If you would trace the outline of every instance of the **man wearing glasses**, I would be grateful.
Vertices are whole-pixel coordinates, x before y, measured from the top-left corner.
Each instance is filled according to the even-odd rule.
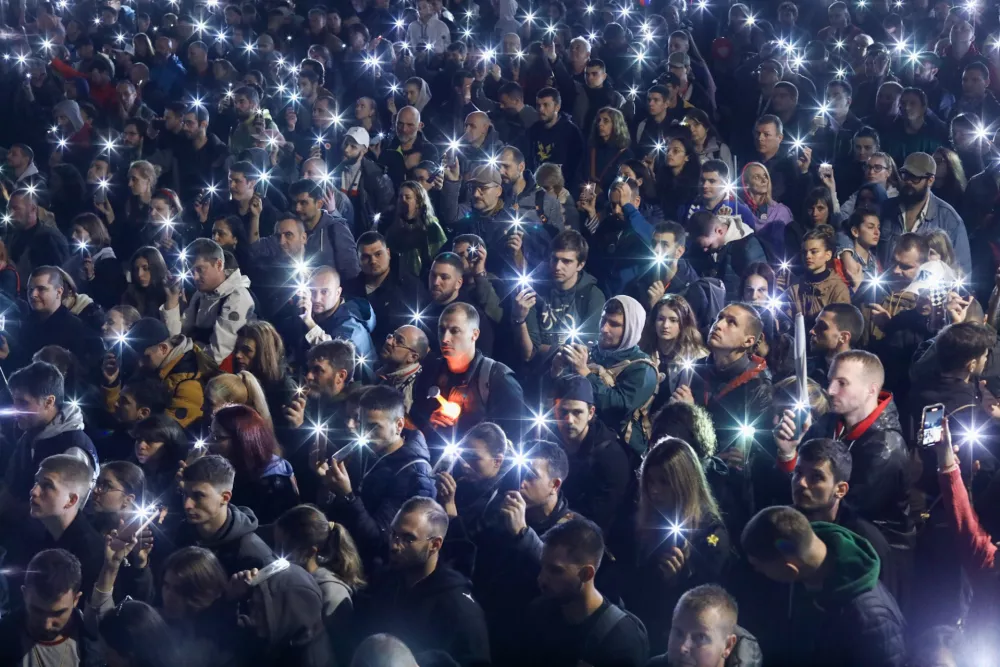
[[[881,211],[881,241],[877,252],[883,266],[888,266],[892,259],[896,243],[901,235],[910,232],[924,234],[939,228],[947,234],[954,248],[957,263],[966,275],[971,274],[972,268],[969,242],[965,226],[961,218],[952,206],[933,194],[932,187],[935,180],[936,166],[932,156],[922,152],[916,152],[909,155],[900,169],[901,182],[899,195],[884,202]]]
[[[449,524],[449,517],[438,503],[429,498],[412,498],[402,505],[389,526],[389,568],[374,579],[367,592],[365,604],[358,609],[364,635],[384,633],[400,638],[415,653],[433,651],[446,653],[457,665],[490,665],[490,645],[484,613],[472,594],[472,584],[464,575],[439,561],[441,549]]]
[[[403,325],[387,336],[379,354],[381,364],[376,370],[378,383],[391,386],[403,393],[405,410],[408,414],[413,402],[413,387],[422,367],[422,362],[429,350],[428,338],[424,331],[414,325]]]

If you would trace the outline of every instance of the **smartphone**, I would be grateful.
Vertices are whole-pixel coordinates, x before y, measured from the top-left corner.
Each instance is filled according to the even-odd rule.
[[[693,364],[687,364],[682,367],[679,379],[679,386],[686,386],[690,387],[693,380],[694,370]]]
[[[249,583],[250,587],[256,587],[279,573],[289,569],[290,565],[289,561],[283,558],[279,558],[258,571],[258,573],[253,577]]]
[[[107,200],[107,193],[106,188],[102,187],[98,187],[95,194],[95,202],[100,203],[105,203]]]
[[[925,447],[931,447],[941,442],[943,438],[944,414],[944,405],[940,403],[924,406],[922,412],[920,446]]]

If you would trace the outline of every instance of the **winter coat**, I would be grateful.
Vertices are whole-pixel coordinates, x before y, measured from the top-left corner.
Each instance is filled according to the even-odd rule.
[[[418,496],[434,498],[436,494],[436,486],[432,476],[427,444],[421,432],[404,429],[402,446],[394,452],[367,463],[365,474],[362,479],[352,479],[353,493],[349,496],[335,496],[329,503],[328,514],[333,520],[343,523],[350,533],[366,561],[370,563],[377,557],[382,555],[389,546],[388,529],[397,512],[406,500]],[[369,454],[362,451],[362,456]]]
[[[312,346],[322,342],[338,338],[349,340],[353,344],[358,357],[365,360],[360,371],[362,377],[367,383],[374,380],[373,368],[378,356],[378,350],[374,347],[371,335],[376,325],[376,316],[370,307],[362,301],[341,301],[339,306],[331,313],[316,323],[313,328],[305,332],[305,339]]]
[[[597,417],[614,431],[626,439],[626,444],[637,454],[642,454],[648,446],[647,436],[635,412],[645,406],[655,393],[658,383],[657,371],[646,353],[642,352],[637,345],[627,349],[614,351],[595,348],[591,354],[591,364],[609,369],[623,363],[630,362],[618,375],[613,386],[606,383],[597,372],[591,372],[587,377],[593,388]]]
[[[424,284],[417,277],[390,269],[390,273],[374,291],[368,292],[365,286],[363,276],[359,276],[352,280],[343,282],[344,297],[353,301],[360,300],[369,304],[374,316],[374,326],[371,337],[377,351],[388,336],[400,326],[412,323],[411,309],[431,301]]]
[[[165,412],[185,427],[203,416],[204,392],[203,383],[218,372],[218,367],[204,352],[189,339],[185,337],[177,343],[155,372],[172,396]],[[121,392],[121,375],[116,385],[102,385],[106,411],[113,413]]]
[[[258,520],[249,508],[229,504],[227,520],[218,532],[209,539],[201,539],[193,525],[185,521],[179,525],[174,543],[176,549],[191,546],[198,546],[212,551],[228,575],[232,575],[240,571],[263,567],[276,559],[271,550],[257,534]]]
[[[254,302],[249,290],[249,282],[237,268],[218,288],[208,293],[198,291],[192,297],[185,310],[182,318],[179,306],[168,310],[165,306],[161,308],[161,316],[171,335],[183,334],[202,346],[203,350],[218,364],[222,364],[232,353],[236,343],[236,333],[244,324],[254,319]]]
[[[818,419],[805,435],[804,441],[819,437],[841,440],[847,444],[852,458],[851,491],[851,504],[861,516],[878,526],[892,545],[898,548],[912,547],[914,539],[914,523],[910,513],[909,493],[912,482],[906,443],[903,437],[897,408],[890,393],[882,391],[877,408],[867,419],[847,433],[840,415],[831,412]]]
[[[19,367],[29,364],[34,354],[45,346],[56,345],[65,348],[74,354],[83,367],[88,371],[96,367],[104,355],[104,346],[98,334],[64,306],[60,306],[53,314],[43,320],[34,310],[24,319],[19,338]]]
[[[744,223],[739,223],[734,219],[728,227],[725,237],[725,245],[716,251],[701,251],[695,246],[684,256],[699,275],[705,277],[717,277],[725,284],[727,301],[737,301],[741,299],[740,286],[744,272],[750,264],[767,261],[763,247],[751,228]]]
[[[358,611],[364,631],[359,637],[375,633],[387,633],[399,638],[415,653],[431,650],[443,651],[462,667],[476,667],[490,664],[490,644],[485,617],[482,609],[473,597],[471,582],[459,572],[439,563],[431,574],[411,587],[405,585],[402,573],[389,571],[374,579],[371,585],[358,599]]]
[[[94,280],[87,280],[82,268],[83,254],[76,253],[64,263],[63,267],[76,281],[80,293],[89,295],[98,304],[104,308],[111,308],[119,303],[127,285],[122,268],[122,261],[115,256],[114,250],[110,247],[105,247],[93,253],[91,257],[94,265]]]
[[[842,303],[849,304],[851,301],[849,288],[842,278],[834,271],[827,269],[821,274],[806,274],[789,288],[788,301],[791,308],[791,316],[801,313],[804,317],[808,329],[824,307],[832,303]]]
[[[442,227],[435,217],[419,217],[412,221],[397,218],[384,230],[387,245],[398,259],[397,264],[399,269],[415,276],[425,277],[429,273],[431,264],[448,240]]]
[[[337,269],[343,282],[352,279],[360,273],[360,265],[354,236],[347,221],[324,210],[319,221],[311,230],[307,230],[307,238],[304,254],[314,266],[326,265]],[[277,237],[272,235],[258,240],[251,245],[251,260],[274,260],[283,256]]]
[[[541,187],[537,185],[532,174],[526,170],[523,175],[525,182],[525,186],[521,193],[515,197],[510,187],[505,187],[503,195],[505,205],[516,211],[534,211],[545,229],[553,236],[565,229],[562,206],[556,197],[544,191]]]
[[[857,666],[900,667],[905,664],[904,619],[895,600],[878,580],[879,560],[871,545],[857,535],[838,525],[815,521],[812,526],[816,535],[827,546],[827,558],[832,562],[832,569],[824,579],[819,592],[795,585],[789,603],[789,615],[793,628],[788,636],[795,663],[820,667],[851,665]]]
[[[688,290],[689,286],[700,278],[685,258],[677,261],[677,271],[665,286],[665,294],[676,294],[684,297],[691,307],[697,321],[699,329],[706,329],[714,319],[715,313],[711,312],[702,290]],[[653,305],[649,301],[648,291],[654,282],[659,281],[663,282],[662,271],[653,267],[631,281],[624,287],[624,293],[638,300],[649,313]]]
[[[372,159],[362,158],[360,164],[360,173],[355,190],[348,192],[341,187],[343,166],[338,166],[331,171],[331,183],[350,197],[356,215],[353,221],[348,221],[355,238],[372,229],[380,219],[389,219],[394,206],[392,181],[386,176],[384,168]]]
[[[930,192],[924,219],[916,231],[923,235],[936,229],[940,229],[947,234],[954,248],[956,261],[966,275],[972,274],[972,266],[969,242],[965,225],[961,217],[954,208]],[[901,210],[901,200],[896,196],[884,202],[881,211],[881,234],[878,246],[878,256],[883,266],[891,266],[896,243],[905,230]]]
[[[765,360],[755,355],[748,355],[726,369],[718,369],[709,357],[695,367],[690,388],[695,401],[706,408],[712,417],[717,429],[723,431],[734,426],[734,420],[753,419],[769,411],[772,379]],[[728,445],[732,438],[728,438],[719,444]]]

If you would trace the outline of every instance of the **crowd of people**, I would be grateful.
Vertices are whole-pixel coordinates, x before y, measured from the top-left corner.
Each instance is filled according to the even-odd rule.
[[[221,2],[217,0],[23,0],[0,3],[0,192],[5,200],[0,257],[0,666],[579,667],[971,667],[1000,661],[996,546],[1000,525],[1000,16],[995,0],[885,0],[731,3],[714,0],[543,0],[394,0]]]

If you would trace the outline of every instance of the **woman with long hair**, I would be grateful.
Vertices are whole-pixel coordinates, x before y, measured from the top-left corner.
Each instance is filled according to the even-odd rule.
[[[707,481],[703,466],[691,446],[678,438],[668,437],[662,439],[648,450],[639,471],[639,498],[633,559],[628,567],[623,597],[626,604],[648,627],[669,628],[673,609],[680,596],[697,585],[719,581],[729,557],[730,539],[718,506]],[[662,652],[668,632],[651,634],[650,650],[654,653]]]
[[[65,263],[64,268],[76,281],[79,291],[89,295],[104,308],[109,308],[117,304],[126,286],[120,261],[111,246],[111,238],[107,228],[98,216],[92,213],[81,213],[71,220],[71,238],[74,246],[69,260]]]
[[[234,373],[249,372],[256,378],[264,392],[268,405],[279,406],[287,405],[292,398],[300,394],[293,379],[288,371],[283,340],[272,324],[262,319],[244,325],[237,333],[237,339],[233,357]],[[281,428],[288,422],[282,409],[271,415],[276,427]]]
[[[686,134],[680,133],[666,139],[665,151],[662,164],[658,165],[656,183],[659,199],[665,215],[669,220],[678,214],[696,198],[701,172],[701,164],[691,140]]]
[[[146,64],[149,68],[154,64],[155,54],[151,39],[146,33],[138,33],[132,37],[134,51],[133,58],[134,62]]]
[[[626,160],[632,158],[630,133],[623,115],[619,110],[605,106],[598,111],[588,140],[584,168],[585,180],[594,184],[598,193],[606,193],[617,176],[620,165]]]
[[[133,462],[137,463],[145,475],[147,491],[151,497],[166,499],[177,498],[175,476],[181,461],[185,460],[190,452],[191,446],[189,436],[175,419],[165,414],[156,414],[140,421],[132,428],[131,433],[134,443]]]
[[[809,231],[821,225],[834,225],[834,200],[831,192],[826,186],[818,186],[807,193],[803,201],[803,207],[800,215],[785,227],[785,237],[784,246],[787,252],[796,254],[787,258],[789,261],[798,260],[798,254],[801,250],[805,234]],[[803,269],[800,261],[792,261],[792,267],[798,274]]]
[[[136,308],[143,317],[160,318],[160,307],[166,302],[166,285],[168,277],[168,273],[165,261],[159,250],[151,246],[140,247],[132,256],[130,263],[130,282],[122,297],[122,303]]]
[[[129,511],[144,503],[145,495],[145,476],[140,466],[128,461],[111,461],[102,465],[88,505],[94,512],[118,514]]]
[[[228,459],[236,471],[233,492],[233,502],[250,508],[261,524],[273,523],[281,514],[299,503],[299,493],[292,466],[280,456],[281,450],[272,430],[255,410],[245,405],[229,405],[219,410],[213,417],[211,427],[211,451]]]
[[[954,151],[946,147],[939,147],[933,154],[936,166],[935,180],[932,187],[932,192],[957,210],[962,210],[964,206],[962,201],[968,183],[965,172],[958,154]]]
[[[558,200],[562,208],[564,228],[579,231],[580,227],[579,211],[573,198],[566,186],[565,178],[560,166],[552,163],[542,163],[535,171],[534,176],[536,184]]]
[[[742,186],[741,197],[758,221],[758,225],[754,235],[778,258],[784,258],[788,255],[785,246],[785,229],[794,219],[791,211],[786,205],[773,199],[771,177],[766,167],[758,162],[750,162],[745,165],[741,175]]]
[[[10,258],[6,243],[0,238],[0,292],[13,299],[21,298],[21,278],[14,263]]]
[[[241,218],[235,215],[226,215],[215,219],[212,227],[211,238],[225,250],[231,252],[237,260],[237,264],[241,267],[250,267],[249,254],[250,246],[249,235]]]
[[[384,232],[388,246],[398,258],[400,268],[405,270],[412,275],[426,279],[432,260],[448,240],[436,216],[427,191],[417,181],[405,181],[400,185],[395,218]]]
[[[123,219],[116,220],[115,210],[106,201],[100,209],[111,231],[114,245],[125,256],[129,256],[144,244],[145,230],[151,214],[150,206],[159,174],[159,168],[144,160],[132,162],[127,173],[127,182],[128,192],[121,209]]]
[[[686,109],[683,125],[688,128],[697,154],[701,164],[711,159],[717,159],[725,162],[732,171],[735,167],[730,148],[722,140],[718,132],[712,123],[707,113],[697,108]],[[694,42],[690,41],[692,48],[694,48]]]
[[[156,247],[166,256],[177,254],[185,244],[185,238],[186,224],[183,220],[183,207],[177,193],[170,189],[161,188],[152,193],[149,208],[149,225],[143,235],[143,242]]]
[[[679,385],[684,373],[694,362],[707,356],[708,351],[702,340],[695,315],[687,301],[680,295],[666,294],[648,312],[639,345],[640,349],[648,354],[659,370],[661,381],[651,412],[662,403],[667,401]]]
[[[269,428],[273,431],[273,425],[266,398],[260,384],[252,373],[246,371],[242,371],[237,374],[220,374],[209,380],[205,387],[206,416],[210,417],[223,407],[232,404],[248,406],[253,409],[262,417]]]

